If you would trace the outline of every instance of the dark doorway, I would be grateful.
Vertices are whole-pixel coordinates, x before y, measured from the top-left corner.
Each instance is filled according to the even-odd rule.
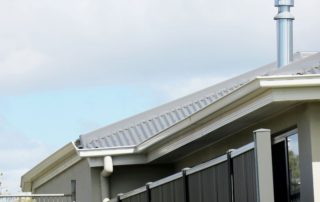
[[[288,171],[287,154],[286,143],[284,140],[273,145],[272,149],[273,167],[274,188],[275,200],[275,202],[289,202],[289,189],[288,191],[289,185],[288,174],[287,169]]]
[[[300,177],[299,160],[298,139],[298,135],[297,130],[294,130],[276,137],[274,140],[274,143],[272,147],[273,169],[274,189],[275,198],[275,202],[300,202]]]

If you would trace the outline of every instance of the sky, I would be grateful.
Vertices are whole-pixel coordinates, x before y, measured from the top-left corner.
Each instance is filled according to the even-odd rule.
[[[11,193],[19,192],[20,176],[53,152],[83,134],[221,81],[271,62],[276,58],[276,41],[274,17],[277,11],[273,4],[274,0],[230,0],[226,1],[208,0],[0,0],[0,166],[0,170],[3,174],[0,179],[3,185],[3,191],[7,190]],[[297,0],[293,13],[296,18],[294,25],[294,51],[320,51],[320,25],[320,0]]]

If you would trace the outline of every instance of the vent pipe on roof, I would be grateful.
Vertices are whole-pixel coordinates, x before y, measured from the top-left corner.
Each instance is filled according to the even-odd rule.
[[[283,66],[288,65],[293,59],[293,23],[294,17],[290,12],[290,8],[294,6],[294,0],[275,0],[275,7],[278,7],[278,13],[274,18],[277,22],[277,64],[279,68]]]

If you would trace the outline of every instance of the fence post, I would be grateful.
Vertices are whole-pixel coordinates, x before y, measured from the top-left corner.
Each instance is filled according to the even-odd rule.
[[[183,169],[182,170],[183,180],[184,192],[185,202],[189,202],[189,186],[188,181],[187,170],[191,169],[189,168],[185,168]]]
[[[117,202],[121,202],[121,196],[124,194],[120,193],[117,195]]]
[[[147,202],[151,202],[152,200],[151,195],[151,191],[150,186],[152,183],[153,182],[148,182],[146,185],[146,192],[147,198]]]
[[[256,175],[257,187],[257,196],[258,202],[274,202],[273,172],[272,161],[272,152],[271,131],[268,129],[260,129],[253,132],[254,136],[255,148]]]
[[[229,200],[230,202],[234,202],[234,190],[233,173],[233,164],[231,154],[234,150],[235,149],[231,149],[227,151],[227,157],[228,169],[229,181],[228,186],[229,184]]]

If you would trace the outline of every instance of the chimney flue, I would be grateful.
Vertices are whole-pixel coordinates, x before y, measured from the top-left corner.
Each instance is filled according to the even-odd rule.
[[[274,18],[277,22],[277,64],[279,68],[283,66],[288,65],[293,59],[293,23],[294,17],[290,12],[290,8],[294,6],[294,0],[275,0],[275,7],[278,7],[278,13]]]

